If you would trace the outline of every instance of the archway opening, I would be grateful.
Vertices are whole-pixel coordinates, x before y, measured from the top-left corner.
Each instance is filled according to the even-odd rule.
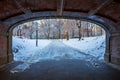
[[[40,20],[36,20],[23,23],[16,26],[15,27],[13,30],[12,43],[12,49],[14,56],[14,60],[16,61],[20,61],[30,63],[35,63],[40,61],[41,60],[52,59],[52,60],[71,59],[81,59],[88,60],[92,58],[98,59],[99,60],[103,60],[106,49],[106,31],[100,26],[94,23],[86,21],[71,19],[42,19]]]

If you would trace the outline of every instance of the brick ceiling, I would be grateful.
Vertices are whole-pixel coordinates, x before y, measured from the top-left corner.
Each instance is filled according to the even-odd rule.
[[[0,21],[4,21],[4,20],[17,15],[24,14],[24,12],[20,9],[21,7],[27,10],[30,10],[32,12],[50,11],[56,11],[57,13],[57,9],[59,5],[58,5],[60,1],[61,0],[0,0]],[[90,13],[88,12],[93,11],[95,10],[106,1],[108,0],[62,0],[64,1],[63,10],[64,11],[68,11],[79,12]],[[106,4],[95,13],[95,15],[99,15],[110,19],[116,22],[119,22],[120,20],[120,0],[113,0],[108,4]],[[19,5],[16,3],[17,1],[19,4]]]

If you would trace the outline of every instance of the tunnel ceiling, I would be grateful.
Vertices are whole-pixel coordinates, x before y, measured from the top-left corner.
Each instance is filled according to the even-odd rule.
[[[61,3],[62,5],[62,12],[66,11],[81,12],[88,13],[89,16],[90,14],[102,16],[110,19],[116,22],[119,22],[120,20],[120,1],[118,0],[0,0],[0,21],[3,21],[11,17],[16,16],[22,14],[37,12],[46,11],[56,11],[57,14],[61,8]],[[62,3],[63,1],[63,5]]]

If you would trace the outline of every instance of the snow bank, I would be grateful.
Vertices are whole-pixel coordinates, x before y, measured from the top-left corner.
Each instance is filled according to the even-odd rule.
[[[31,39],[22,39],[17,37],[13,37],[12,39],[13,39],[12,42],[13,44],[12,44],[12,48],[14,48],[16,47],[20,49],[25,49],[26,50],[26,49],[32,50],[37,48],[40,48],[40,49],[44,48],[46,46],[51,42],[51,40],[47,40],[47,39],[46,40],[38,40],[38,47],[36,47],[36,40],[35,39],[32,39],[32,40]],[[19,47],[18,46],[19,46]]]
[[[83,38],[79,41],[78,39],[70,39],[69,41],[65,40],[63,40],[63,43],[74,48],[78,49],[83,52],[87,54],[89,54],[99,59],[103,59],[104,58],[105,48],[106,47],[105,44],[105,35],[101,36],[95,37],[91,37]]]
[[[42,49],[48,45],[51,41],[52,40],[38,40],[38,47],[36,47],[36,40],[26,39],[21,39],[17,37],[13,37],[12,44],[13,42],[12,47],[14,55],[14,60],[17,61],[25,61],[26,58],[30,58],[31,56],[31,54],[35,54],[36,52],[36,50]]]

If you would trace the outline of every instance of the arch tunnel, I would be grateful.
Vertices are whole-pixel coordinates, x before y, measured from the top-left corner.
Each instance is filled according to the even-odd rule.
[[[88,21],[99,25],[100,26],[106,31],[106,49],[104,57],[105,61],[109,62],[107,63],[120,64],[120,27],[119,29],[120,23],[120,5],[119,1],[115,0],[105,0],[107,1],[101,0],[78,0],[76,3],[76,0],[70,0],[72,1],[66,0],[50,0],[52,1],[46,0],[33,0],[35,1],[27,0],[20,0],[22,1],[14,0],[9,0],[11,1],[5,0],[1,0],[3,1],[0,1],[0,43],[0,67],[5,67],[7,64],[12,62],[13,61],[12,42],[12,31],[16,24],[17,25],[23,23],[27,21],[37,20],[42,19],[54,19],[59,18],[72,19]],[[72,4],[75,3],[74,5]]]
[[[86,20],[92,22],[93,22],[99,25],[103,28],[105,29],[106,33],[106,48],[105,59],[110,62],[117,63],[119,64],[119,60],[118,59],[120,58],[117,58],[117,61],[115,57],[115,60],[113,56],[112,58],[113,54],[112,55],[111,51],[117,51],[115,50],[111,50],[113,49],[112,48],[113,47],[113,48],[114,49],[115,46],[119,46],[118,45],[114,45],[111,43],[111,38],[113,34],[116,36],[117,36],[117,32],[116,34],[114,31],[117,29],[110,24],[107,24],[107,22],[105,22],[103,18],[101,20],[100,17],[95,16],[91,17],[84,17],[79,14],[81,13],[71,12],[66,12],[61,16],[56,16],[56,13],[54,12],[42,12],[38,13],[32,13],[37,16],[37,18],[33,16],[33,19],[29,18],[31,19],[24,17],[20,18],[21,16],[25,16],[26,15],[22,15],[15,17],[11,18],[7,20],[6,21],[7,24],[10,20],[10,24],[11,23],[9,26],[11,27],[6,27],[2,28],[6,30],[6,32],[4,32],[0,31],[3,33],[0,35],[5,35],[0,37],[3,37],[2,40],[5,39],[4,41],[7,41],[3,44],[3,43],[4,42],[0,43],[4,45],[1,45],[1,47],[5,47],[4,49],[6,49],[6,53],[4,53],[3,52],[4,56],[6,54],[6,58],[5,59],[7,60],[3,60],[9,63],[12,59],[13,61],[12,47],[11,49],[12,45],[11,47],[12,43],[12,39],[11,34],[12,36],[12,29],[15,27],[12,25],[19,24],[22,22],[25,22],[26,20],[30,21],[28,20],[42,19],[57,18],[66,18],[71,19]],[[114,32],[112,35],[111,31],[113,31]],[[3,62],[3,63],[4,64],[6,62]],[[7,35],[7,37],[4,36]],[[116,55],[115,52],[114,54]],[[110,45],[113,45],[113,46],[112,46]],[[48,16],[45,16],[46,15]],[[20,20],[21,19],[23,20]],[[5,46],[6,44],[6,47]]]

